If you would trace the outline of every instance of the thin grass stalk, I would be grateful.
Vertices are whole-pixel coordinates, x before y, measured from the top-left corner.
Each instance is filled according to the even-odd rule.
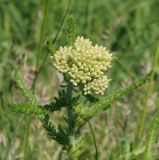
[[[146,143],[145,156],[145,160],[150,160],[154,159],[152,157],[152,149],[154,142],[156,131],[158,127],[159,121],[159,109],[154,116],[150,125],[150,129],[149,127],[148,132]],[[154,61],[154,66],[153,70],[154,68],[154,74],[157,70],[157,66],[158,68],[157,64],[159,60],[159,42],[157,47],[156,54]]]
[[[141,119],[141,121],[139,131],[139,138],[142,138],[143,136],[145,124],[146,119],[148,112],[148,108],[147,104],[148,104],[147,100],[149,99],[151,92],[152,94],[153,88],[154,86],[152,85],[155,73],[156,73],[158,65],[157,65],[159,61],[159,42],[157,48],[153,61],[152,72],[150,79],[148,88],[146,94],[144,107],[143,112]]]
[[[5,155],[3,159],[6,160],[8,160],[8,156],[10,152],[9,153],[11,146],[12,148],[13,140],[15,140],[15,137],[16,131],[21,119],[21,117],[18,117],[16,120],[16,121],[14,125],[14,132],[13,130],[11,137],[12,135],[12,137],[9,142],[7,146]]]
[[[63,18],[58,29],[54,38],[55,39],[53,39],[51,44],[54,45],[57,40],[58,37],[63,25],[68,14],[70,9],[71,3],[72,0],[69,1],[69,2],[66,10]],[[33,82],[33,86],[35,87],[36,82],[42,69],[45,64],[49,54],[49,52],[47,52],[46,55],[43,60],[39,68],[37,68],[36,74],[34,79]]]
[[[152,122],[151,122],[147,137],[146,143],[145,154],[145,160],[150,160],[154,159],[151,157],[153,157],[152,154],[152,148],[154,143],[156,131],[157,127],[158,129],[159,117],[159,111],[158,111],[153,118]]]
[[[95,152],[95,160],[98,160],[98,150],[96,140],[94,131],[92,125],[90,121],[88,121],[89,127],[90,127],[93,139],[95,150],[96,154]]]
[[[85,26],[86,32],[85,32],[87,36],[89,29],[89,12],[90,4],[90,0],[87,0],[86,3],[85,16]]]
[[[36,57],[36,71],[38,69],[39,65],[39,60],[41,55],[43,42],[44,40],[44,36],[47,19],[48,9],[49,0],[45,0],[44,13],[44,15],[41,27],[39,41],[37,48]]]
[[[41,28],[39,41],[36,54],[36,70],[38,69],[39,61],[41,55],[42,47],[44,39],[44,33],[47,19],[48,9],[49,0],[45,0],[44,13],[44,15]],[[28,149],[29,148],[28,145],[28,141],[29,133],[31,122],[32,119],[30,115],[27,118],[26,123],[26,127],[24,141],[23,151],[24,153],[24,159],[28,160],[27,159]],[[33,80],[33,83],[31,87],[32,91],[33,89],[33,93],[34,95],[35,88],[35,84]]]
[[[27,116],[26,123],[25,134],[24,141],[24,145],[23,143],[24,147],[23,145],[24,151],[23,150],[24,154],[24,160],[27,160],[28,158],[28,154],[29,142],[28,138],[29,136],[30,128],[31,120],[32,120],[31,116]]]

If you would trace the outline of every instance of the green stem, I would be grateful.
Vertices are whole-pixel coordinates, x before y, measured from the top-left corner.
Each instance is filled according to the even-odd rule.
[[[58,37],[64,23],[67,16],[68,15],[71,4],[71,1],[73,0],[70,0],[67,7],[66,11],[62,20],[58,29],[54,38],[51,43],[51,45],[54,45]],[[33,87],[35,87],[35,85],[40,73],[44,66],[48,57],[49,53],[50,52],[47,52],[40,66],[38,67],[40,68],[36,68],[36,75],[33,81]],[[38,52],[37,50],[37,55],[39,55]]]
[[[145,156],[145,160],[149,160],[153,159],[152,154],[152,149],[155,138],[155,135],[158,127],[159,121],[159,111],[157,111],[154,116],[150,125],[149,130],[148,128],[148,133],[146,143]],[[159,42],[157,47],[156,54],[154,61],[154,66],[153,68],[155,74],[156,72],[158,67],[157,65],[159,58]]]
[[[24,160],[28,160],[27,159],[28,155],[27,157],[28,153],[28,147],[29,149],[28,145],[28,141],[30,126],[31,120],[31,116],[28,116],[27,119],[26,127],[25,132],[24,143],[24,147],[23,145],[24,149]]]
[[[94,144],[96,153],[95,158],[95,160],[98,160],[98,152],[96,140],[95,136],[92,125],[91,124],[89,120],[88,123],[92,133]]]
[[[150,95],[151,94],[153,90],[153,87],[152,83],[154,78],[154,76],[157,70],[159,58],[159,42],[156,50],[156,53],[153,60],[152,73],[150,79],[149,86],[147,90],[146,98],[145,98],[146,100],[144,105],[143,114],[142,114],[140,126],[139,131],[139,138],[142,138],[143,136],[145,123],[148,112],[148,108],[147,103],[148,105],[147,100],[149,99]]]
[[[14,129],[11,135],[11,139],[9,136],[9,141],[7,147],[5,155],[3,159],[4,160],[8,160],[8,156],[10,152],[10,148],[14,147],[13,146],[14,141],[15,142],[16,133],[17,131],[18,125],[21,119],[21,116],[17,118],[14,125]]]
[[[85,30],[86,36],[88,34],[89,30],[89,10],[90,4],[90,0],[87,0],[86,3],[85,17]]]
[[[146,99],[144,106],[143,113],[141,117],[141,121],[139,131],[139,138],[142,138],[143,136],[144,130],[145,122],[147,115],[148,111],[147,100],[149,97],[153,89],[152,84],[154,74],[152,74],[151,79],[149,83],[149,85],[148,89],[146,93],[147,93],[146,96],[145,100]]]
[[[42,45],[44,40],[44,31],[47,18],[48,6],[48,4],[49,0],[45,0],[44,13],[44,15],[41,28],[40,34],[39,43],[37,47],[36,58],[36,70],[38,69],[39,61],[42,49]],[[31,119],[31,116],[29,116],[27,117],[26,128],[25,132],[24,145],[24,159],[27,159],[28,149],[28,141],[30,126],[32,117]],[[31,88],[33,91],[34,94],[35,87],[35,83],[34,80]],[[36,78],[36,75],[35,76]]]
[[[67,113],[68,115],[68,134],[70,142],[71,147],[74,151],[75,149],[75,132],[74,121],[73,106],[71,102],[72,100],[72,85],[69,83],[67,88],[66,95],[68,99]]]
[[[145,160],[151,160],[153,159],[152,156],[153,158],[152,153],[153,153],[152,150],[153,144],[155,140],[156,129],[158,128],[159,118],[159,111],[157,112],[156,112],[155,116],[154,116],[149,128],[149,129],[146,142],[145,155]]]
[[[48,1],[50,0],[45,0],[44,12],[44,16],[43,19],[40,33],[39,42],[37,47],[36,60],[36,71],[38,69],[39,65],[39,61],[42,49],[42,45],[44,40],[44,31],[46,23],[47,18],[48,6]]]
[[[68,84],[67,93],[66,92],[69,104],[67,108],[68,116],[68,130],[70,134],[72,131],[72,124],[71,126],[72,120],[72,106],[71,102],[72,96],[72,88],[71,84]]]

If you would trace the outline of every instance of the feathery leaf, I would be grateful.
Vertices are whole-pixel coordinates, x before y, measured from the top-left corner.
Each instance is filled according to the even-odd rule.
[[[123,96],[128,94],[134,91],[145,83],[149,80],[150,80],[151,74],[151,72],[144,77],[131,84],[127,87],[123,89],[121,89],[117,91],[113,94],[101,100],[97,103],[96,103],[89,108],[83,109],[82,109],[79,105],[76,109],[77,116],[76,123],[80,125],[81,124],[85,123],[86,122],[90,119],[96,114],[104,110],[108,110],[106,109],[110,108],[111,104],[117,100],[118,100]]]
[[[38,104],[37,100],[36,100],[35,96],[33,96],[30,90],[26,88],[24,83],[17,72],[15,72],[14,77],[17,85],[21,91],[24,97],[32,104]]]
[[[34,104],[28,104],[22,103],[24,104],[9,104],[9,106],[12,110],[12,111],[21,113],[26,114],[35,114],[33,115],[46,114],[47,112],[47,111],[44,107]]]

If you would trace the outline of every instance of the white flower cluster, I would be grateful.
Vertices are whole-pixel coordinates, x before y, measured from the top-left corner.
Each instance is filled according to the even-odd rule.
[[[92,46],[92,42],[88,39],[84,39],[83,37],[77,37],[77,38],[73,46],[67,47],[60,47],[60,48],[52,57],[54,63],[53,63],[56,69],[65,74],[69,77],[74,86],[81,85],[82,85],[84,93],[85,95],[93,93],[98,94],[104,94],[105,89],[109,86],[108,85],[109,80],[105,74],[105,73],[111,66],[112,54],[110,54],[106,48],[98,45]]]

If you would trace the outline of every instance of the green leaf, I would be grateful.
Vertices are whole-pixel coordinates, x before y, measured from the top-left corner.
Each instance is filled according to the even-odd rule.
[[[93,96],[89,94],[84,96],[86,97],[86,98],[89,102],[94,103],[99,102],[99,99],[94,96]]]
[[[57,111],[61,109],[62,107],[66,106],[68,102],[67,103],[67,99],[66,94],[64,89],[62,89],[59,93],[58,98],[56,97],[55,96],[54,101],[49,104],[44,105],[45,108],[51,112]]]
[[[149,81],[151,76],[151,71],[149,74],[142,78],[131,84],[127,87],[123,89],[121,89],[117,91],[113,94],[109,96],[106,97],[106,98],[99,100],[99,102],[92,105],[93,106],[85,109],[82,109],[80,106],[76,107],[76,111],[77,117],[76,122],[79,126],[80,125],[87,122],[90,119],[98,113],[103,111],[106,110],[111,107],[111,104],[117,100],[118,100],[123,96],[127,95],[131,93],[148,81]]]
[[[76,25],[75,18],[73,16],[69,16],[67,20],[67,35],[66,39],[67,45],[72,45],[74,43],[76,35]]]
[[[47,112],[47,110],[41,106],[34,104],[26,104],[22,103],[24,104],[9,104],[9,107],[15,112],[26,114],[35,114],[33,115],[46,114]]]
[[[33,97],[33,95],[29,89],[27,89],[27,86],[26,88],[24,83],[17,72],[15,72],[14,76],[16,83],[18,87],[21,91],[23,95],[29,102],[29,103],[33,104],[37,104],[38,106],[38,103],[35,97],[34,95]]]
[[[44,117],[44,119],[42,121],[43,125],[47,132],[48,136],[52,139],[56,140],[59,144],[63,145],[67,145],[69,144],[69,140],[67,135],[64,131],[60,126],[58,128],[53,125],[49,120],[49,116],[47,113]]]

